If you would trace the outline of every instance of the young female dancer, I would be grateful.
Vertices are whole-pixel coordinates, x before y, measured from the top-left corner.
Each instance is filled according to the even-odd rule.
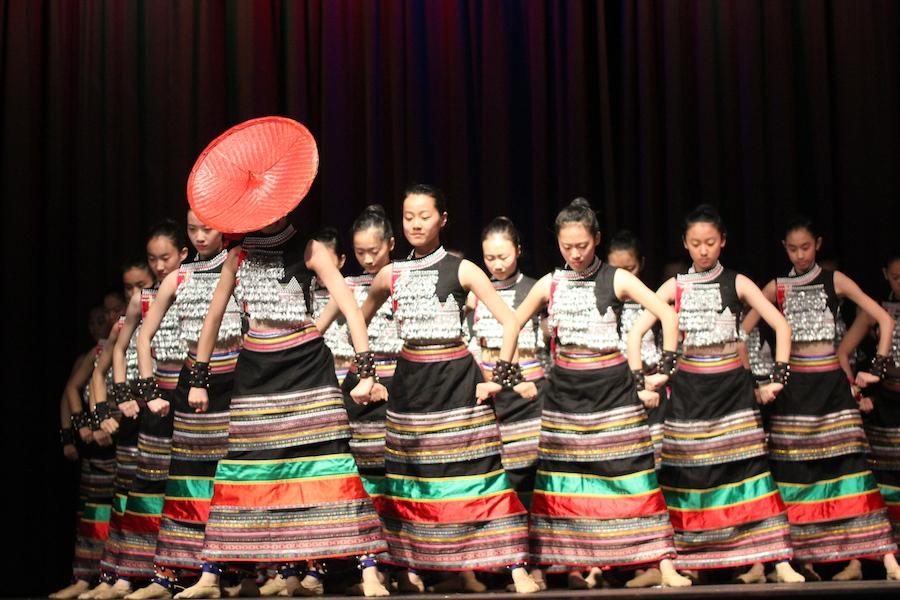
[[[351,343],[346,321],[340,314],[327,330],[321,329],[325,344],[333,354],[335,366],[335,372],[340,386],[341,386],[352,364],[355,353]],[[346,263],[346,257],[341,246],[340,237],[337,230],[332,227],[326,227],[313,235],[312,239],[322,243],[328,251],[336,267],[340,271]],[[330,302],[330,294],[326,287],[316,282],[314,286],[314,299],[313,318],[316,322]]]
[[[494,376],[508,387],[528,385],[512,374],[511,364],[519,331],[514,316],[483,273],[475,264],[449,255],[441,245],[440,234],[448,219],[443,194],[429,185],[416,185],[408,189],[403,200],[403,231],[414,250],[407,260],[394,262],[376,274],[362,309],[368,321],[390,296],[404,346],[398,361],[386,417],[384,494],[376,498],[390,550],[390,560],[407,568],[452,571],[509,567],[518,592],[533,592],[539,589],[522,566],[527,552],[526,512],[511,486],[501,463],[501,443],[492,408],[476,399],[476,385],[482,399],[501,386],[481,384],[483,375],[463,342],[462,313],[468,291],[472,291],[503,326],[503,341]],[[423,589],[421,580],[414,570],[400,581],[404,589]]]
[[[788,276],[771,281],[764,289],[765,296],[783,312],[792,328],[789,381],[772,408],[769,430],[770,458],[775,479],[787,504],[795,558],[803,564],[812,578],[817,576],[810,563],[837,561],[865,557],[882,556],[889,578],[900,578],[900,568],[894,556],[896,549],[883,500],[866,460],[867,445],[860,414],[844,372],[835,353],[835,317],[840,298],[849,298],[881,328],[877,356],[872,370],[880,378],[887,364],[892,342],[893,322],[888,313],[843,273],[822,269],[816,262],[816,253],[823,242],[810,221],[800,218],[788,225],[783,243],[793,267]],[[839,580],[862,578],[859,563],[855,562],[834,577]],[[745,332],[756,325],[756,314],[750,313],[744,324]]]
[[[351,394],[360,401],[367,400],[374,382],[374,353],[369,352],[365,325],[354,300],[326,248],[317,241],[306,242],[284,218],[244,238],[240,246],[233,248],[225,261],[196,348],[196,359],[191,367],[189,399],[190,406],[209,407],[208,373],[220,327],[233,292],[251,319],[234,373],[227,456],[218,462],[204,544],[202,574],[198,582],[175,598],[218,598],[222,563],[267,564],[287,563],[282,570],[286,596],[298,590],[305,595],[322,594],[320,559],[359,556],[365,596],[388,595],[378,578],[373,553],[386,550],[379,520],[367,495],[349,449],[350,429],[333,368],[333,359],[311,319],[311,284],[314,277],[327,287],[346,318],[357,354],[355,360],[360,382]],[[295,562],[309,561],[309,572],[302,581],[297,580]]]
[[[241,342],[241,317],[239,308],[232,300],[228,305],[210,361],[208,384],[208,406],[191,408],[188,401],[191,367],[196,360],[196,346],[207,310],[227,254],[221,233],[206,226],[189,210],[187,214],[187,234],[197,253],[196,260],[183,264],[162,281],[155,300],[143,319],[138,338],[138,352],[141,375],[150,377],[154,370],[150,344],[164,322],[173,314],[180,322],[179,332],[188,352],[175,389],[167,395],[159,391],[161,398],[169,403],[174,415],[171,458],[154,561],[155,576],[148,586],[131,594],[129,599],[170,598],[180,569],[184,575],[198,575],[203,563],[200,557],[216,465],[227,451],[228,417],[233,374]]]
[[[897,325],[900,313],[900,254],[895,254],[886,261],[882,270],[890,288],[888,299],[880,304],[895,322],[890,349],[890,357],[883,374],[875,375],[870,372],[860,371],[855,378],[855,384],[862,392],[860,399],[860,408],[865,414],[865,429],[870,447],[869,462],[888,510],[888,515],[893,529],[895,542],[900,544],[900,329]],[[851,366],[851,358],[859,344],[871,333],[880,340],[880,329],[877,322],[866,312],[861,312],[840,344],[838,355],[842,367],[850,380],[854,378]],[[888,579],[894,579],[898,574],[888,571]]]
[[[134,383],[134,397],[129,396],[126,383],[127,371],[126,354],[136,328],[155,299],[157,289],[145,289],[139,294],[134,294],[129,303],[124,324],[118,334],[112,357],[116,403],[125,418],[138,418],[137,466],[127,498],[120,526],[121,545],[116,548],[115,583],[108,589],[93,594],[94,600],[106,600],[125,597],[132,592],[132,581],[148,580],[154,576],[153,562],[169,464],[172,429],[172,419],[166,401],[156,392],[159,387],[167,395],[174,389],[185,353],[175,315],[166,321],[154,343],[156,364],[154,369],[155,377],[137,378]],[[150,229],[147,245],[147,260],[159,281],[178,269],[189,251],[180,227],[173,220],[164,220]],[[109,402],[94,406],[105,429],[114,431],[117,427]],[[139,406],[138,399],[144,403],[144,407]]]
[[[394,317],[392,302],[384,303],[368,325],[369,347],[375,354],[375,364],[378,383],[373,387],[372,400],[360,405],[352,399],[351,392],[359,381],[355,368],[351,367],[342,384],[345,408],[348,414],[352,436],[350,442],[350,448],[369,496],[375,498],[382,495],[385,475],[384,450],[386,399],[390,394],[398,357],[402,344]],[[392,227],[382,205],[368,205],[352,224],[352,237],[354,256],[364,271],[362,275],[347,277],[345,281],[360,306],[365,301],[375,275],[391,261],[391,253],[395,244]],[[317,327],[328,340],[335,320],[339,313],[337,303],[331,302],[318,318]],[[347,590],[350,594],[359,595],[358,585]]]
[[[89,433],[85,436],[89,441],[77,447],[84,440],[76,439],[76,430],[84,428],[88,432],[95,427],[90,417],[90,396],[88,383],[93,366],[105,343],[108,332],[106,315],[103,307],[95,307],[89,313],[88,326],[96,346],[76,359],[65,388],[60,407],[61,423],[60,437],[64,455],[68,460],[75,461],[81,458],[81,470],[72,584],[49,595],[54,600],[71,600],[89,589],[91,582],[97,579],[100,573],[100,557],[108,535],[109,517],[113,483],[115,448],[109,445],[102,447],[94,443]]]
[[[674,369],[676,321],[673,311],[629,272],[606,265],[595,254],[601,237],[597,217],[586,200],[578,197],[559,213],[555,224],[558,246],[567,267],[541,278],[516,310],[518,322],[525,323],[547,305],[553,336],[554,371],[544,395],[536,480],[531,508],[531,552],[537,564],[587,568],[660,563],[663,586],[687,586],[691,582],[675,572],[671,560],[674,554],[671,525],[656,478],[653,453],[642,397],[651,405],[657,394],[645,390],[639,346],[642,333],[631,345],[629,366],[619,349],[619,318],[623,298],[631,298],[662,318],[669,366]]]
[[[675,531],[676,566],[690,570],[755,565],[738,580],[746,582],[765,581],[762,562],[776,560],[776,577],[782,582],[802,582],[804,578],[794,571],[788,561],[792,554],[785,506],[769,471],[765,438],[752,384],[738,356],[738,319],[744,303],[756,309],[777,334],[776,361],[772,383],[760,389],[761,401],[769,403],[782,388],[787,378],[790,327],[749,278],[723,267],[718,259],[727,239],[723,222],[713,207],[703,204],[686,217],[682,238],[693,264],[689,271],[665,282],[657,293],[663,300],[674,304],[683,338],[683,355],[678,362],[678,371],[669,383],[671,392],[665,414],[662,459],[659,478]],[[646,313],[637,320],[633,330],[645,330],[654,318]]]
[[[94,433],[96,439],[115,434],[116,447],[114,488],[109,526],[109,534],[100,559],[101,571],[100,582],[96,587],[78,596],[82,600],[88,600],[97,594],[108,590],[115,581],[115,569],[122,552],[123,539],[121,525],[128,493],[131,487],[137,466],[138,451],[137,447],[138,423],[136,419],[123,418],[117,410],[109,410],[109,418],[100,421],[100,429]],[[107,382],[112,380],[111,368],[113,351],[125,320],[124,314],[113,327],[91,375],[91,410],[96,414],[98,405],[108,403]],[[134,294],[139,294],[141,289],[153,286],[155,282],[154,275],[144,257],[123,265],[122,281],[126,308]],[[126,353],[126,376],[128,382],[133,382],[138,376],[137,365],[136,336],[133,335]],[[106,407],[101,407],[100,414],[106,414]]]

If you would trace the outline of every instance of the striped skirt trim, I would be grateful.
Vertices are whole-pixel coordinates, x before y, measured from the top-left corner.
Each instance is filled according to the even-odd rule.
[[[587,352],[574,352],[559,348],[554,354],[553,361],[555,366],[575,371],[604,369],[616,366],[626,362],[625,355],[618,351],[601,353]]]
[[[678,369],[690,373],[721,373],[730,371],[742,367],[741,361],[737,354],[729,354],[727,355],[703,356],[694,356],[686,355],[681,357],[678,361]]]
[[[794,556],[791,547],[789,526],[785,515],[777,515],[772,517],[747,521],[740,524],[711,530],[683,531],[676,530],[675,543],[677,555],[674,562],[677,569],[694,569],[735,567],[770,561],[790,560]]]
[[[104,547],[109,535],[109,527],[114,483],[115,459],[89,458],[82,458],[81,486],[84,496],[84,503],[81,509],[77,527],[73,567],[73,575],[78,579],[91,580],[99,575]]]
[[[770,420],[769,453],[774,460],[785,461],[810,461],[852,454],[864,453],[868,450],[868,446],[861,416],[857,409],[852,408],[823,415],[773,415]]]
[[[433,363],[451,361],[463,358],[469,355],[469,351],[467,347],[460,342],[455,342],[450,344],[441,344],[414,346],[408,345],[404,345],[399,356],[408,361],[415,363]]]
[[[833,353],[829,353],[818,355],[810,355],[790,354],[790,368],[793,373],[812,373],[832,371],[840,369],[840,364],[837,356]]]
[[[264,330],[252,329],[244,336],[243,347],[247,350],[258,352],[277,352],[297,347],[311,341],[322,337],[312,321],[307,321],[292,328],[284,329],[270,329]]]
[[[543,410],[538,456],[540,460],[580,462],[591,462],[631,458],[653,453],[652,444],[646,424],[646,415],[642,405],[636,404],[605,411],[590,413],[572,413]]]
[[[723,464],[738,460],[766,455],[766,438],[759,412],[755,409],[748,409],[734,412],[716,419],[691,421],[667,419],[663,426],[663,443],[661,453],[661,464],[676,467],[691,467]]]
[[[435,464],[462,462],[500,454],[501,444],[493,411],[489,405],[475,405],[450,410],[427,413],[402,414],[388,409],[386,413],[385,454],[386,459],[398,463]]]

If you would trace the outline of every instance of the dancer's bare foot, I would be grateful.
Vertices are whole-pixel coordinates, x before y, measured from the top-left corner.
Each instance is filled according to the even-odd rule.
[[[122,579],[118,579],[114,584],[105,590],[93,594],[93,600],[116,600],[124,598],[132,592],[131,584],[128,580]]]
[[[277,596],[287,589],[287,585],[284,577],[279,573],[266,581],[263,585],[259,587],[259,596]]]
[[[48,597],[51,600],[73,600],[90,589],[90,585],[88,581],[80,579],[62,589],[50,594]]]
[[[574,590],[590,589],[591,587],[588,582],[580,571],[572,571],[568,573],[567,580],[568,588]]]
[[[311,574],[308,574],[301,580],[295,577],[288,577],[286,581],[287,583],[287,595],[298,596],[320,596],[324,594],[324,586],[321,579]],[[292,580],[297,580],[296,586]]]
[[[766,583],[766,579],[765,575],[764,566],[762,563],[754,563],[749,570],[735,578],[736,582],[746,584]]]
[[[678,573],[671,559],[665,559],[660,562],[658,571],[660,579],[660,585],[663,587],[688,587],[692,585],[693,581],[690,577]],[[648,572],[657,570],[655,569],[648,569]]]
[[[436,583],[427,587],[427,592],[444,594],[457,593],[462,592],[462,582],[458,572],[444,572],[440,574],[441,579]]]
[[[487,590],[487,586],[476,578],[475,571],[463,571],[459,573],[460,583],[462,587],[462,591],[466,593],[483,593]]]
[[[886,554],[883,558],[883,563],[886,570],[886,580],[900,580],[900,566],[895,555],[893,554]]]
[[[217,599],[221,597],[221,592],[219,576],[213,573],[207,572],[203,572],[196,584],[185,589],[174,596],[174,600],[189,599],[197,599],[202,598]]]
[[[540,589],[539,585],[534,581],[524,567],[518,567],[511,570],[511,574],[517,593],[524,594],[535,593],[541,590]]]
[[[775,564],[776,581],[779,583],[802,583],[806,581],[805,577],[801,574],[795,571],[788,561],[782,561]]]
[[[603,573],[601,569],[597,567],[592,567],[589,571],[585,579],[590,589],[596,588],[600,588],[604,587],[605,581],[603,577]]]
[[[862,570],[860,561],[856,559],[851,559],[843,569],[832,577],[832,581],[847,581],[862,580]]]
[[[97,586],[82,593],[78,595],[78,600],[92,600],[95,595],[108,589],[112,587],[110,583],[102,582]]]
[[[251,578],[246,578],[234,586],[222,587],[222,593],[223,597],[231,598],[244,597],[260,597],[260,589],[255,579]]]
[[[363,569],[362,574],[362,592],[365,597],[383,597],[391,595],[385,585],[385,578],[374,565]]]
[[[143,588],[137,590],[126,596],[124,600],[167,600],[173,597],[169,589],[155,582],[152,582]]]
[[[424,593],[425,589],[424,583],[418,573],[413,571],[405,570],[398,575],[397,586],[397,591],[402,594],[419,594]]]
[[[806,581],[810,581],[815,582],[822,581],[821,577],[815,570],[812,563],[802,563],[799,571],[804,577]]]
[[[544,571],[538,568],[535,568],[530,571],[531,578],[538,586],[541,592],[547,590],[547,585],[544,573]]]

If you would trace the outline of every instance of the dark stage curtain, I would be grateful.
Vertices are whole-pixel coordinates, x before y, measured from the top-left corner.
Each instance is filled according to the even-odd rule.
[[[827,253],[876,295],[885,291],[878,272],[880,256],[896,243],[900,173],[900,4],[891,0],[795,1],[428,1],[3,0],[0,4],[0,182],[4,251],[5,383],[23,390],[7,396],[3,426],[5,497],[30,535],[16,540],[19,559],[46,559],[50,571],[9,593],[37,593],[63,582],[71,549],[71,472],[63,465],[55,439],[57,399],[74,354],[88,347],[85,312],[116,282],[121,260],[141,251],[144,231],[152,221],[170,215],[184,220],[186,179],[195,158],[208,142],[229,126],[252,117],[281,113],[306,123],[318,140],[321,157],[319,178],[293,219],[308,231],[330,223],[344,231],[366,203],[381,202],[398,219],[402,191],[409,182],[432,182],[450,193],[450,224],[446,241],[478,261],[479,230],[493,215],[508,214],[520,227],[526,242],[525,271],[539,275],[559,263],[551,228],[558,208],[579,194],[598,207],[606,235],[626,226],[640,234],[648,257],[647,281],[656,286],[663,262],[680,256],[680,218],[700,201],[719,205],[730,227],[724,262],[762,279],[787,270],[779,242],[783,219],[801,209],[820,222]]]

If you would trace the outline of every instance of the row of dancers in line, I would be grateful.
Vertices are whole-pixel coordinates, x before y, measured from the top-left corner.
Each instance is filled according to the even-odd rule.
[[[636,245],[619,236],[601,261],[599,222],[587,201],[577,198],[559,213],[554,227],[565,267],[534,281],[517,270],[520,238],[509,219],[496,218],[483,231],[482,246],[490,280],[477,265],[445,251],[439,238],[449,215],[440,190],[417,184],[403,198],[402,232],[414,250],[405,260],[391,260],[395,236],[382,208],[369,206],[352,225],[353,253],[365,273],[344,279],[332,240],[306,240],[284,218],[228,247],[221,237],[188,212],[188,235],[198,255],[187,263],[188,247],[171,223],[153,228],[147,242],[148,269],[137,264],[124,267],[127,313],[74,371],[62,407],[62,441],[67,457],[81,453],[84,506],[80,516],[72,583],[53,598],[215,598],[225,595],[316,595],[324,592],[325,562],[357,561],[362,580],[347,592],[369,596],[421,591],[440,572],[435,591],[485,589],[475,572],[509,573],[511,590],[528,593],[546,589],[545,573],[567,573],[570,587],[593,588],[607,569],[636,570],[628,585],[687,586],[706,569],[740,568],[740,582],[766,581],[799,582],[816,577],[817,562],[850,561],[837,578],[859,578],[861,557],[882,561],[889,579],[900,578],[895,556],[900,528],[900,347],[893,320],[900,308],[900,255],[884,265],[892,296],[880,305],[843,273],[821,269],[815,259],[822,240],[808,221],[788,225],[783,243],[794,269],[762,288],[719,262],[727,231],[714,208],[701,206],[685,218],[682,238],[693,265],[652,292],[637,277],[642,261]],[[837,303],[846,298],[857,304],[859,316],[836,349]],[[847,357],[873,331],[878,342],[874,358],[854,373]],[[774,356],[766,361],[754,333],[761,318],[775,333]],[[474,342],[469,344],[465,316],[468,310]]]

